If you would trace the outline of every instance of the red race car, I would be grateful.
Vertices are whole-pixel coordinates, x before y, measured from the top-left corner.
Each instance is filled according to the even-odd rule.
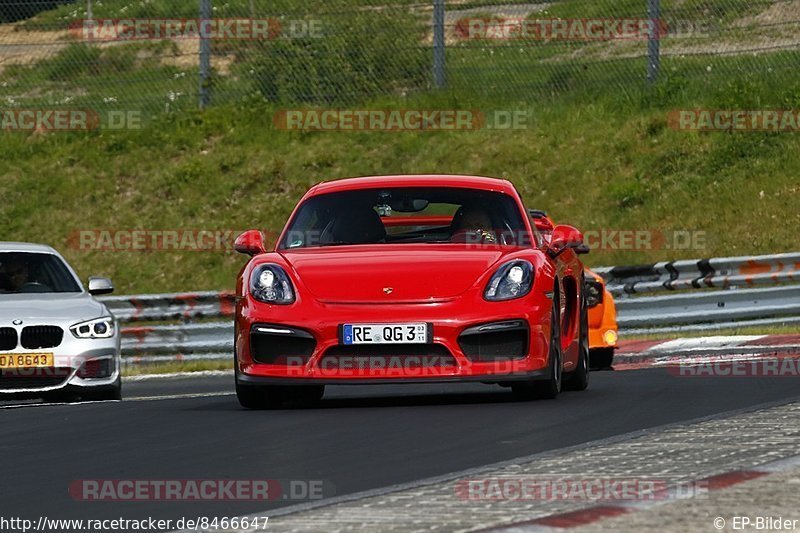
[[[483,177],[427,175],[353,178],[319,184],[311,188],[297,205],[272,252],[267,252],[261,231],[244,232],[236,241],[236,250],[252,256],[238,278],[235,330],[235,377],[238,400],[245,408],[271,408],[285,401],[319,401],[327,384],[421,383],[474,381],[508,386],[518,398],[555,398],[563,388],[582,391],[588,385],[589,357],[587,309],[584,291],[584,269],[578,254],[586,251],[581,233],[571,226],[557,225],[547,240],[537,230],[514,186],[509,181]]]

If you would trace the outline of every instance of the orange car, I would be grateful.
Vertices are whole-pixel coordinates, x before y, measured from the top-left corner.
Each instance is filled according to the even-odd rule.
[[[616,309],[613,296],[606,288],[603,278],[588,269],[585,269],[585,277],[587,301],[589,309],[588,316],[589,324],[590,368],[597,369],[609,368],[612,364],[615,350],[618,346],[618,327],[616,317]],[[555,224],[544,211],[530,209],[529,213],[536,228],[548,242]]]
[[[590,367],[596,369],[607,368],[612,365],[615,350],[618,346],[618,329],[615,304],[612,294],[608,291],[602,278],[590,270],[585,268],[585,280],[588,309],[590,356]]]

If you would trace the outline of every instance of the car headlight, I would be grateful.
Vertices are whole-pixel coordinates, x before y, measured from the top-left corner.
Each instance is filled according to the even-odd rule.
[[[515,299],[527,295],[531,290],[533,283],[533,266],[528,261],[522,260],[515,260],[501,266],[491,279],[485,290],[484,296],[486,300],[493,301],[499,301]]]
[[[104,317],[87,321],[76,324],[70,327],[70,330],[76,338],[89,339],[109,338],[113,336],[115,331],[114,320],[112,317]]]
[[[275,264],[260,265],[254,269],[251,275],[250,286],[250,292],[256,300],[266,303],[275,304],[292,304],[295,300],[295,294],[290,280],[283,268]]]

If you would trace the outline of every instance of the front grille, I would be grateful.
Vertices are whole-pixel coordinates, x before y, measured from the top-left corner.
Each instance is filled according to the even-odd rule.
[[[502,360],[523,358],[527,354],[529,342],[529,330],[523,321],[513,321],[503,323],[489,324],[471,328],[462,333],[458,340],[462,352],[474,362],[494,362]]]
[[[33,349],[54,348],[59,346],[62,341],[64,332],[62,328],[55,326],[28,326],[23,329],[21,337],[21,343],[24,349]]]
[[[74,369],[67,367],[55,367],[57,368],[25,369],[21,369],[13,371],[5,371],[0,374],[0,390],[12,390],[37,389],[55,387],[61,385],[72,373]]]
[[[251,330],[250,342],[251,356],[255,362],[264,364],[285,365],[303,365],[308,362],[316,347],[316,339],[309,333],[299,329],[281,326],[263,325],[254,325]]]
[[[3,327],[5,328],[0,328],[0,350],[6,351],[7,350],[13,350],[17,347],[18,339],[16,330],[13,328]]]
[[[363,369],[367,368],[378,369],[387,369],[400,368],[408,370],[419,368],[431,368],[457,366],[456,360],[445,346],[438,344],[413,344],[409,345],[395,344],[372,344],[370,345],[339,345],[329,348],[320,360],[319,366],[325,369]]]

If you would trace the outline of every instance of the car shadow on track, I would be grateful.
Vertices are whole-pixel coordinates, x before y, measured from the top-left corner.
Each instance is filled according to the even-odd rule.
[[[339,390],[325,396],[322,400],[314,403],[286,403],[281,406],[267,411],[313,411],[339,409],[358,409],[400,407],[417,407],[475,405],[500,405],[507,404],[530,405],[553,405],[553,400],[521,400],[515,397],[509,389],[499,389],[486,391],[450,392],[423,392],[409,391],[404,393],[388,394],[384,391],[369,394],[363,391],[347,393]],[[217,402],[212,405],[197,406],[197,410],[233,410],[248,411],[240,406],[234,397]],[[563,392],[559,399],[563,401],[574,395],[574,392]]]

